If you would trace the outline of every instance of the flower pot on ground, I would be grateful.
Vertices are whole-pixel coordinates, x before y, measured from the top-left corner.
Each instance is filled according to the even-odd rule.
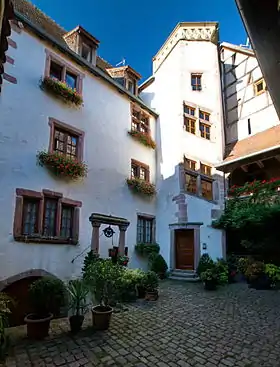
[[[252,288],[259,290],[267,290],[271,288],[271,283],[272,283],[269,277],[265,272],[265,265],[264,263],[260,261],[255,261],[257,262],[254,262],[248,266],[245,274],[247,278],[249,287]]]
[[[217,271],[216,266],[211,267],[213,268],[209,268],[200,274],[200,277],[204,285],[205,290],[216,290],[218,285],[218,275]]]
[[[125,268],[117,264],[112,263],[111,259],[103,259],[90,264],[88,267],[85,274],[85,279],[91,293],[94,298],[94,300],[98,302],[97,306],[92,307],[92,323],[95,330],[105,330],[109,327],[113,309],[110,305],[117,301],[120,293],[122,279]]]
[[[143,280],[143,285],[146,291],[145,298],[147,300],[151,301],[155,301],[157,300],[159,295],[158,293],[159,279],[157,274],[153,271],[148,271],[145,275],[144,279]]]
[[[29,292],[29,297],[30,303],[32,307],[33,313],[27,315],[24,320],[27,325],[27,334],[28,338],[35,339],[42,339],[48,336],[49,330],[50,322],[53,317],[53,313],[58,309],[64,305],[65,301],[65,289],[64,285],[62,281],[58,279],[50,277],[44,277],[37,280],[30,285]]]
[[[80,279],[70,280],[67,286],[68,296],[69,308],[73,314],[69,318],[71,332],[75,333],[81,330],[84,319],[84,314],[87,309],[87,296],[89,292],[84,280]]]

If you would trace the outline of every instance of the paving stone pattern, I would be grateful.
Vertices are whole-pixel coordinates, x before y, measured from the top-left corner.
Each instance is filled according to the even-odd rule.
[[[13,354],[6,362],[6,367],[23,367],[27,366],[42,367],[63,366],[76,367],[105,366],[140,367],[148,366],[155,367],[217,367],[229,367],[280,366],[280,291],[257,291],[248,289],[246,284],[235,284],[222,288],[216,292],[205,292],[200,284],[195,284],[166,281],[161,286],[160,297],[157,302],[149,302],[140,301],[129,306],[128,311],[114,314],[110,329],[105,332],[97,332],[90,329],[91,320],[89,314],[86,319],[85,329],[75,336],[70,335],[67,319],[53,321],[49,339],[38,342],[33,342],[23,339],[14,346]]]

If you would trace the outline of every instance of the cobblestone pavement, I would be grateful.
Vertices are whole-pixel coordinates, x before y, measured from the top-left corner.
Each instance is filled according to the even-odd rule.
[[[248,289],[246,284],[235,284],[222,288],[216,292],[205,292],[200,284],[194,284],[166,281],[161,286],[160,299],[156,302],[138,302],[130,306],[128,311],[113,315],[110,329],[105,332],[96,332],[90,329],[90,316],[86,321],[86,329],[75,336],[69,335],[68,320],[53,321],[50,337],[44,341],[32,343],[25,339],[17,343],[12,356],[5,362],[8,367],[19,367],[32,366],[36,367],[67,366],[71,367],[86,366],[118,366],[129,367],[138,366],[173,367],[177,366],[186,367],[195,366],[216,367],[227,367],[280,366],[280,291],[257,291]]]

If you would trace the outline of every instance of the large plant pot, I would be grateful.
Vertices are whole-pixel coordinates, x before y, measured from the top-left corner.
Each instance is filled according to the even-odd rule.
[[[97,330],[106,330],[109,328],[111,317],[113,310],[110,306],[106,307],[100,306],[96,306],[92,307],[92,320],[93,328]]]
[[[207,290],[212,291],[217,289],[217,282],[215,281],[205,281],[204,284],[204,289]]]
[[[24,320],[27,325],[27,337],[31,339],[35,339],[38,340],[43,339],[48,336],[49,332],[50,322],[53,318],[53,314],[49,313],[47,317],[43,318],[39,318],[36,314],[30,314],[26,316]]]
[[[249,287],[258,290],[267,290],[271,289],[271,282],[269,278],[265,275],[264,275],[249,281]]]
[[[73,316],[69,317],[70,328],[72,333],[76,333],[80,331],[81,330],[84,319],[84,316],[82,315],[71,315]]]
[[[146,292],[145,287],[141,286],[137,286],[137,297],[141,299],[145,298]]]
[[[158,293],[158,291],[146,291],[145,299],[149,301],[157,301],[159,296]]]

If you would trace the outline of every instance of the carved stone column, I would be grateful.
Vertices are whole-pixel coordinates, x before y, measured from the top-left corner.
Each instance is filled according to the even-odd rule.
[[[94,252],[99,253],[99,233],[100,223],[92,222],[92,233],[91,246],[91,250]]]
[[[119,247],[118,254],[121,256],[123,256],[125,252],[125,233],[127,229],[128,226],[122,225],[120,225],[119,228],[120,231],[119,236]]]

